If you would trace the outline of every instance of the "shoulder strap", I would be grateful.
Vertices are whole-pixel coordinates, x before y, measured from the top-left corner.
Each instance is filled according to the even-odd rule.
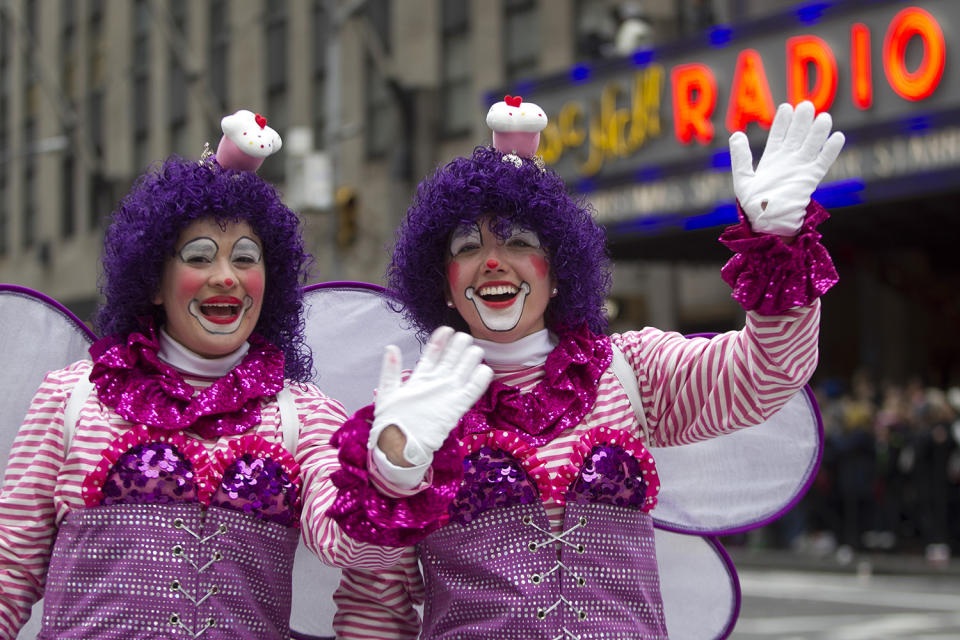
[[[285,386],[277,395],[277,399],[284,447],[294,456],[299,438],[299,432],[300,426],[294,398],[289,386]]]
[[[80,410],[92,391],[93,385],[88,376],[82,376],[70,391],[64,414],[64,456],[69,451],[76,428]],[[299,437],[299,421],[292,393],[286,385],[277,395],[278,406],[284,447],[294,456]]]
[[[612,364],[613,370],[630,401],[634,413],[644,436],[644,444],[650,447],[648,427],[643,409],[636,378],[632,368],[627,361],[622,351],[611,341],[611,346],[613,355]]]
[[[89,375],[79,377],[80,378],[69,392],[69,396],[67,402],[64,412],[64,457],[69,452],[81,408],[91,393],[95,384],[89,379]]]

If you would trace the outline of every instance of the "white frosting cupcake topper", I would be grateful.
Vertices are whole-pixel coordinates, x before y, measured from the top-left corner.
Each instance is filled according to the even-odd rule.
[[[252,171],[256,171],[266,157],[280,150],[282,143],[280,135],[267,125],[267,120],[263,116],[244,109],[224,117],[220,122],[224,134],[219,143],[216,154],[217,161],[222,167]]]
[[[523,102],[521,97],[506,95],[503,102],[497,102],[491,106],[486,117],[486,123],[493,131],[493,146],[502,153],[531,158],[535,155],[539,142],[540,132],[547,126],[547,116],[538,105],[528,102]]]

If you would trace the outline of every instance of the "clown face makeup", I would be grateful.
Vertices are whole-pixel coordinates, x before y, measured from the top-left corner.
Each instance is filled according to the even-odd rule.
[[[210,218],[195,221],[182,231],[176,245],[176,253],[166,261],[159,291],[153,301],[163,306],[166,317],[166,330],[170,337],[197,354],[206,357],[219,357],[231,353],[242,346],[250,336],[260,316],[265,284],[265,270],[260,242],[247,222],[229,222],[222,227]]]
[[[467,324],[473,337],[499,342],[511,342],[545,328],[544,316],[554,284],[546,253],[535,232],[518,228],[510,229],[503,240],[490,229],[490,216],[478,220],[475,224],[461,227],[452,234],[448,247],[447,268],[447,295]]]

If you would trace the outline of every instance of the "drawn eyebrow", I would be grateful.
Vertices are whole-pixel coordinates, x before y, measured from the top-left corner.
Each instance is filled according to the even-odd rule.
[[[183,261],[187,260],[188,254],[199,255],[209,255],[212,250],[212,255],[216,255],[219,250],[219,246],[214,239],[206,236],[202,236],[192,239],[185,243],[178,253],[179,258]]]
[[[242,236],[235,241],[231,253],[231,257],[235,256],[238,251],[245,252],[255,253],[256,262],[259,262],[262,256],[262,249],[257,241],[247,236]]]
[[[451,255],[455,255],[453,248],[455,244],[458,240],[475,239],[479,242],[482,247],[483,243],[482,234],[478,222],[461,225],[452,232],[448,248]]]

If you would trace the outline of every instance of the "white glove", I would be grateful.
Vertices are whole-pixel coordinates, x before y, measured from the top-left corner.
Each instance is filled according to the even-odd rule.
[[[835,132],[831,135],[832,117],[824,112],[814,118],[815,109],[812,103],[806,101],[798,104],[795,110],[788,104],[780,104],[769,132],[765,149],[754,172],[752,155],[746,135],[742,132],[735,132],[729,139],[734,191],[754,231],[785,236],[795,236],[801,227],[811,195],[838,156],[845,140],[843,133]]]
[[[385,351],[368,447],[372,449],[376,447],[381,431],[392,424],[396,426],[405,434],[404,459],[415,466],[422,466],[431,462],[435,451],[439,449],[459,420],[483,394],[493,377],[493,372],[488,366],[481,364],[484,350],[472,344],[472,337],[465,333],[455,333],[450,327],[441,327],[434,331],[425,347],[423,354],[406,382],[401,382],[401,361],[399,349],[391,344]]]

